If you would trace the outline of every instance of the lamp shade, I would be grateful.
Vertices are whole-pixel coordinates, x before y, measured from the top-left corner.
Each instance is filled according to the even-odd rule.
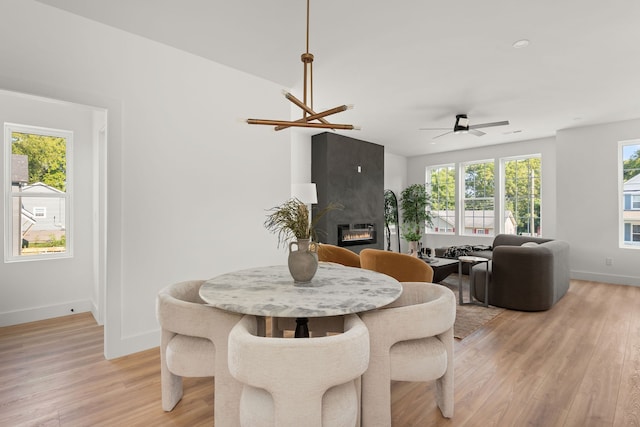
[[[302,202],[306,204],[317,204],[317,192],[315,183],[303,183],[301,184],[292,184],[291,189],[291,197],[296,198]]]

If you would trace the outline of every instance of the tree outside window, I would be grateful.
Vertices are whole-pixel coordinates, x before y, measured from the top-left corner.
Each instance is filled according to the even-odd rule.
[[[463,234],[494,234],[498,229],[495,219],[495,207],[494,198],[495,194],[494,161],[486,161],[484,162],[464,164],[464,188],[463,209],[464,215]]]
[[[541,210],[540,204],[541,200],[541,161],[540,156],[533,157],[512,159],[503,161],[504,177],[504,204],[503,208],[504,218],[504,233],[533,236],[541,236],[540,214]]]
[[[455,233],[456,215],[455,201],[456,203],[455,188],[456,183],[455,174],[455,165],[438,166],[427,168],[427,187],[431,196],[431,209],[433,224],[427,231],[434,233]]]

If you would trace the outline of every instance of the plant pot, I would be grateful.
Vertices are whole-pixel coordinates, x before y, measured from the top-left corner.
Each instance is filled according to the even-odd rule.
[[[418,257],[418,241],[410,241],[409,244],[409,253],[411,256]]]
[[[293,278],[295,283],[307,283],[311,281],[317,270],[318,266],[317,245],[310,245],[310,239],[300,239],[297,241],[290,242],[289,247],[288,266],[290,273]],[[296,250],[293,250],[294,246],[296,246]]]

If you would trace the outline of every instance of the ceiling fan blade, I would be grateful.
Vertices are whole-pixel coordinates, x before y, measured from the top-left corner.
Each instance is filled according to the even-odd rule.
[[[453,133],[453,131],[450,131],[433,137],[432,139],[435,139],[449,134]]]
[[[497,122],[478,124],[469,126],[469,129],[474,129],[490,127],[497,126],[509,125],[509,121],[499,121],[501,122]]]
[[[450,130],[450,128],[420,128],[417,130]]]
[[[485,133],[481,131],[473,129],[471,129],[467,132],[476,136],[481,136],[485,135]]]

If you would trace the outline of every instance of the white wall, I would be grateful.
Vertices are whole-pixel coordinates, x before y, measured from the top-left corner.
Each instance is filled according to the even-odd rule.
[[[90,310],[94,308],[97,300],[93,293],[94,278],[93,274],[94,250],[93,244],[92,197],[93,173],[92,162],[94,141],[93,136],[94,111],[86,107],[47,100],[0,90],[0,127],[6,122],[73,131],[72,155],[68,160],[73,172],[72,210],[70,235],[73,240],[73,258],[5,263],[0,264],[0,326],[8,325],[63,315]],[[6,200],[2,198],[0,206],[3,216]],[[0,154],[0,164],[4,164],[4,148]],[[2,189],[6,185],[3,172],[1,177]],[[0,238],[4,240],[4,226],[0,230]]]
[[[6,19],[0,28],[1,88],[108,108],[107,152],[107,304],[105,353],[110,358],[158,345],[159,331],[155,315],[155,296],[161,287],[180,280],[210,277],[239,268],[285,262],[286,254],[277,248],[277,239],[263,228],[266,210],[289,197],[291,174],[290,134],[237,122],[240,117],[289,117],[290,109],[282,99],[280,86],[154,42],[104,26],[30,0],[8,0],[0,3],[0,16],[30,17],[26,19]]]
[[[557,221],[558,237],[568,241],[571,246],[571,255],[572,277],[605,282],[640,286],[640,270],[637,265],[640,254],[638,249],[620,248],[618,243],[619,233],[619,192],[618,169],[620,161],[618,154],[618,142],[640,138],[640,119],[602,125],[563,130],[557,133],[557,162],[558,166],[557,183],[558,190]],[[612,258],[612,266],[605,265],[605,258]]]
[[[542,139],[463,150],[408,158],[407,180],[409,184],[425,182],[425,175],[426,167],[430,166],[465,162],[477,160],[485,160],[534,154],[542,154],[541,222],[544,236],[551,238],[556,237],[556,165],[555,142],[553,138]],[[491,244],[494,236],[490,237],[428,234],[422,241],[425,247],[445,247],[455,245],[472,244]]]
[[[292,129],[287,132],[291,132],[291,182],[298,184],[311,182],[311,154],[312,148],[311,140],[312,136],[308,132]]]

